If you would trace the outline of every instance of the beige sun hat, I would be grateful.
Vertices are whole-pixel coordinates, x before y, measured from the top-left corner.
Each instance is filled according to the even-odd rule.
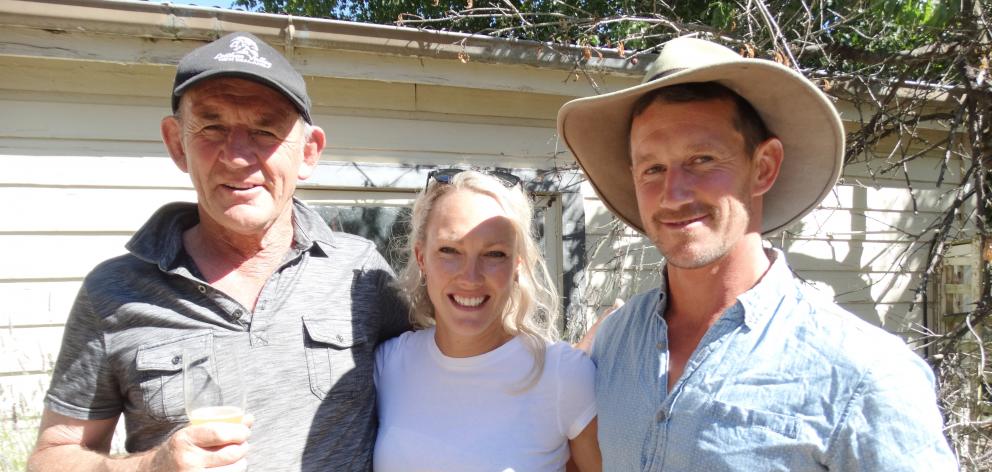
[[[717,82],[731,89],[752,104],[770,131],[783,142],[784,158],[777,181],[763,199],[763,218],[762,233],[767,236],[779,232],[811,211],[835,185],[843,162],[845,136],[839,116],[828,98],[817,87],[796,71],[769,60],[745,58],[725,47],[705,40],[683,37],[666,42],[657,59],[649,66],[641,85],[603,95],[570,100],[559,110],[557,121],[558,132],[579,163],[600,198],[614,214],[633,228],[644,233],[637,205],[629,158],[629,129],[633,105],[643,94],[662,87],[693,82]]]

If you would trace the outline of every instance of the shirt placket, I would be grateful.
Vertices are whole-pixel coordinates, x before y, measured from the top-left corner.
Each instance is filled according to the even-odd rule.
[[[280,280],[283,276],[283,269],[275,271],[266,283],[260,293],[252,316],[252,321],[250,325],[250,341],[253,348],[263,347],[268,345],[268,327],[272,316],[272,312],[271,308],[276,304],[276,299]]]
[[[670,432],[668,419],[671,406],[670,397],[667,392],[669,355],[668,343],[667,324],[663,318],[659,320],[659,332],[655,346],[658,351],[658,373],[655,377],[657,381],[655,389],[660,407],[656,412],[654,420],[658,426],[647,429],[651,432],[643,450],[644,454],[641,461],[646,471],[656,471],[661,470],[666,461],[668,439]]]
[[[301,266],[306,263],[306,257],[298,250],[294,249],[287,257],[283,264],[270,276],[260,293],[253,312],[250,327],[250,338],[252,347],[263,347],[269,344],[268,329],[274,319],[292,294],[292,290],[295,280],[302,272]]]
[[[225,293],[212,286],[200,278],[187,268],[183,267],[170,272],[175,276],[181,277],[191,284],[195,290],[208,299],[217,307],[217,310],[207,309],[211,315],[223,319],[224,322],[229,323],[228,328],[240,327],[242,331],[247,328],[250,322],[251,314],[244,306]]]
[[[741,324],[742,316],[739,304],[729,309],[707,332],[687,362],[682,376],[661,404],[656,414],[658,436],[655,448],[655,457],[648,470],[652,471],[673,470],[692,470],[693,466],[684,454],[671,455],[672,449],[669,444],[669,437],[672,432],[672,415],[681,404],[680,400],[684,397],[703,393],[705,386],[696,381],[698,376],[696,374],[700,368],[720,346],[727,342]],[[662,367],[666,374],[658,376],[662,381],[660,386],[662,393],[667,390],[668,353],[667,344],[667,327],[663,320],[665,347]]]

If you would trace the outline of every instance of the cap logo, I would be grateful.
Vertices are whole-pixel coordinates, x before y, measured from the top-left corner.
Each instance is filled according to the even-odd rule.
[[[268,69],[272,66],[271,62],[265,58],[259,55],[257,43],[248,37],[238,36],[231,41],[230,46],[232,52],[228,53],[218,53],[213,59],[222,62],[231,62],[248,63]]]

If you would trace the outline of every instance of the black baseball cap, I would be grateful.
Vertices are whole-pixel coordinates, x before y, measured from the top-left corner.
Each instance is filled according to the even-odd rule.
[[[311,102],[302,75],[293,68],[284,56],[266,43],[250,33],[236,32],[224,36],[189,53],[180,60],[177,69],[172,97],[172,106],[173,114],[177,111],[181,95],[192,86],[205,79],[221,77],[236,77],[255,81],[270,87],[283,94],[299,111],[305,122],[312,124],[310,113]]]

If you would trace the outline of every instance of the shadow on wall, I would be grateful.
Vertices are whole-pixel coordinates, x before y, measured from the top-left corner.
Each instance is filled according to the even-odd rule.
[[[914,213],[895,206],[899,203],[868,197],[881,192],[863,186],[841,185],[836,187],[819,208],[781,236],[772,240],[773,245],[783,249],[795,274],[843,307],[869,322],[897,334],[910,335],[912,324],[924,324],[922,308],[912,304],[924,270],[930,239],[915,240],[911,234],[921,232],[935,217],[934,212]]]

